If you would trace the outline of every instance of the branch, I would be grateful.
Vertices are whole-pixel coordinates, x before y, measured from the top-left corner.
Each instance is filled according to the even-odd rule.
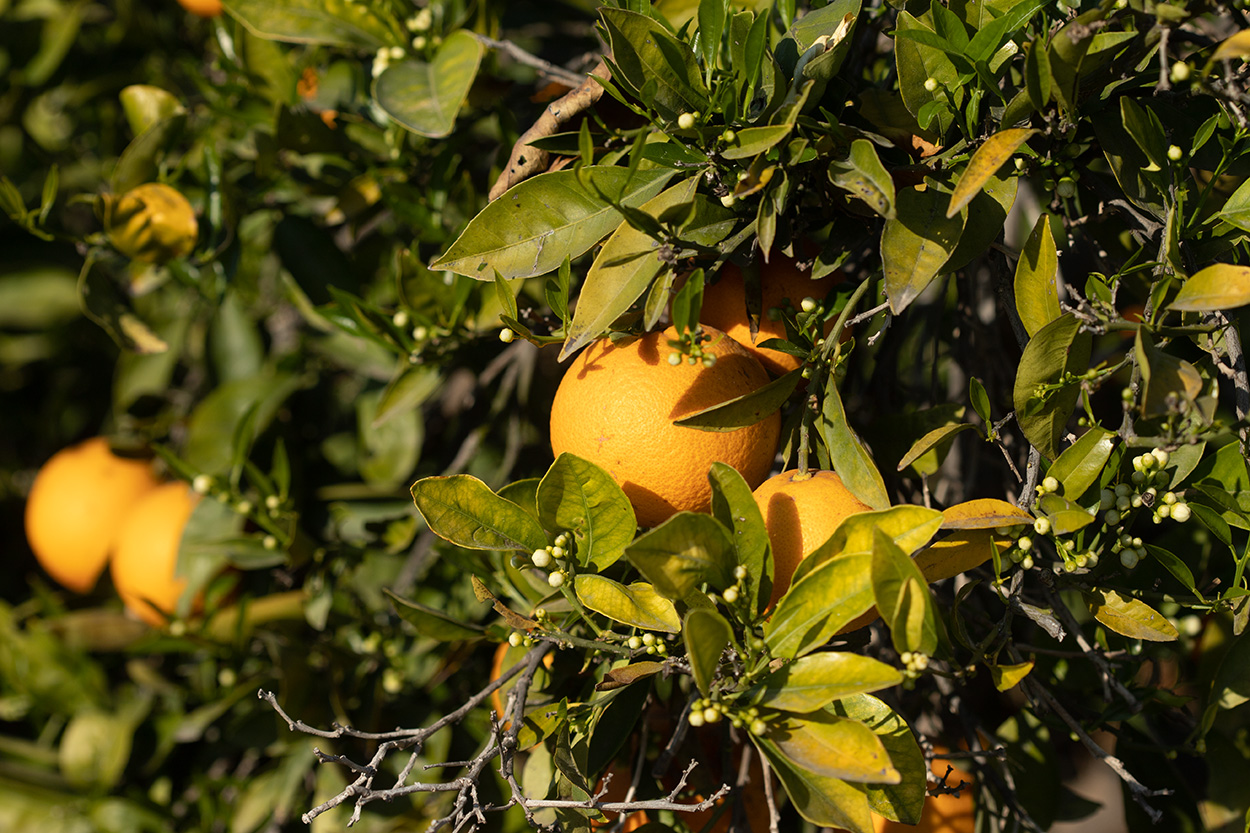
[[[573,88],[578,87],[585,79],[581,76],[540,58],[522,49],[513,42],[497,40],[476,32],[471,32],[475,37],[486,46],[506,53],[518,62],[536,69],[542,76]]]

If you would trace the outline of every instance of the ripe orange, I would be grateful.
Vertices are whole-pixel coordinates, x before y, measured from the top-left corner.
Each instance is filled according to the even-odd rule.
[[[220,16],[223,10],[221,0],[178,0],[179,4],[187,11],[195,15],[206,18],[210,18]]]
[[[735,468],[753,488],[766,477],[774,456],[780,431],[780,414],[775,412],[756,424],[728,432],[706,432],[674,425],[672,421],[755,390],[768,382],[767,373],[745,348],[719,330],[703,328],[712,338],[703,351],[717,358],[712,368],[699,363],[670,365],[668,340],[677,338],[674,328],[611,344],[607,339],[594,343],[576,358],[561,381],[551,407],[551,441],[555,455],[568,451],[602,466],[617,480],[632,503],[640,526],[655,526],[679,511],[707,511],[712,497],[707,475],[711,463],[721,461]]]
[[[151,626],[164,626],[168,614],[173,612],[187,584],[186,579],[175,575],[181,538],[185,526],[199,498],[183,482],[171,482],[158,487],[142,497],[133,507],[122,522],[110,568],[115,586],[127,608]]]
[[[103,204],[103,220],[106,233],[113,246],[123,255],[142,262],[161,263],[190,254],[197,242],[198,225],[194,210],[189,201],[177,190],[162,183],[146,183],[132,189],[119,197],[105,196]]]
[[[792,576],[800,561],[825,542],[845,517],[872,509],[856,498],[843,483],[839,475],[829,471],[812,471],[805,478],[796,470],[788,470],[771,478],[754,490],[754,496],[764,518],[773,555],[774,565],[773,589],[769,607],[773,606],[789,588]]]
[[[118,457],[111,452],[107,440],[97,437],[58,452],[41,468],[30,491],[25,510],[25,528],[28,541],[41,566],[59,583],[74,592],[87,593],[94,587],[107,562],[116,540],[123,515],[138,498],[160,484],[147,462]]]
[[[729,263],[721,270],[719,280],[705,289],[700,317],[702,322],[722,330],[748,348],[768,370],[777,376],[798,368],[801,363],[799,358],[779,351],[757,347],[756,343],[771,338],[785,339],[787,335],[784,320],[769,316],[772,308],[784,309],[786,298],[796,311],[804,298],[809,297],[822,301],[833,286],[841,282],[842,276],[837,272],[814,281],[796,267],[794,261],[778,255],[760,268],[760,318],[756,339],[752,340],[746,302],[745,280],[738,266]],[[834,325],[830,320],[823,331],[828,334]]]

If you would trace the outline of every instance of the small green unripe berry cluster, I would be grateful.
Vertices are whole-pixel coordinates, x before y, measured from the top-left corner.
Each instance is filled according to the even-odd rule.
[[[679,115],[677,122],[677,126],[683,130],[691,130],[695,125],[700,113],[696,112],[685,112]]]
[[[748,574],[747,570],[745,566],[739,565],[734,569],[735,584],[729,587],[721,594],[721,598],[726,604],[733,605],[738,602],[742,595],[744,588],[743,583]],[[714,603],[716,600],[714,594],[708,594]]]
[[[512,566],[519,569],[530,565],[543,571],[554,564],[557,568],[548,574],[547,579],[549,585],[553,588],[558,588],[564,585],[568,578],[566,570],[560,569],[569,553],[566,548],[569,544],[569,535],[562,533],[556,537],[553,544],[534,550],[527,561],[524,557],[518,555],[511,558]]]
[[[649,655],[668,656],[668,650],[667,645],[662,639],[658,638],[652,633],[644,633],[640,636],[637,635],[629,637],[625,644],[632,650],[642,650]]]
[[[767,732],[768,727],[764,720],[760,718],[759,710],[754,706],[739,710],[734,710],[727,704],[712,700],[700,698],[692,702],[688,720],[691,726],[697,727],[719,723],[723,719],[728,718],[732,726],[739,729],[745,728],[753,734],[759,736]]]
[[[673,366],[679,366],[683,359],[691,366],[701,362],[705,368],[712,368],[716,363],[717,357],[704,349],[704,345],[713,338],[707,333],[700,332],[695,334],[685,333],[677,340],[670,339],[668,344],[675,349],[668,355],[668,363]]]

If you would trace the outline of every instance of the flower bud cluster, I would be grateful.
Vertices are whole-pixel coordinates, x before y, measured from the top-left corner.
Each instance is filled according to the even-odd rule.
[[[647,655],[668,656],[668,651],[667,645],[664,640],[651,633],[644,633],[642,634],[629,637],[626,644],[631,650],[643,650]]]
[[[904,675],[909,680],[917,679],[923,671],[927,669],[929,665],[930,657],[924,653],[918,652],[905,651],[901,655],[900,659],[904,666]]]
[[[1166,450],[1156,448],[1131,459],[1133,471],[1128,480],[1101,491],[1099,506],[1104,524],[1120,533],[1112,545],[1112,551],[1119,554],[1121,564],[1127,569],[1133,569],[1147,553],[1140,538],[1130,535],[1127,531],[1137,510],[1150,509],[1152,523],[1159,524],[1169,518],[1180,523],[1188,521],[1192,513],[1189,506],[1178,493],[1168,489],[1173,477],[1165,469],[1171,457]]]
[[[555,538],[554,544],[534,550],[528,559],[518,555],[512,557],[512,565],[519,569],[529,565],[542,571],[555,566],[547,575],[547,584],[554,589],[564,586],[568,579],[568,572],[564,569],[567,558],[570,554],[566,548],[570,544],[569,534],[562,533]]]
[[[709,699],[697,699],[692,702],[688,720],[691,726],[696,727],[718,723],[727,718],[733,727],[740,729],[744,728],[756,736],[761,736],[767,732],[768,726],[760,716],[759,710],[754,706],[743,709],[734,709],[731,704]]]
[[[712,368],[718,359],[714,354],[705,350],[704,345],[711,341],[712,336],[706,333],[683,333],[680,339],[670,339],[668,344],[675,349],[668,355],[668,363],[673,366],[679,366],[684,358],[687,364],[694,365],[701,362],[705,368]]]

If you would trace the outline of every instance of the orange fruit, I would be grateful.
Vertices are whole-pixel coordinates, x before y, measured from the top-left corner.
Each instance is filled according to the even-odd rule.
[[[40,469],[32,486],[25,509],[25,529],[28,542],[41,566],[58,583],[77,593],[87,593],[94,587],[107,562],[116,541],[123,514],[139,497],[158,486],[159,481],[146,462],[118,457],[111,452],[107,440],[97,437],[58,452]]]
[[[555,456],[567,451],[597,464],[614,476],[634,506],[638,523],[645,527],[658,525],[678,511],[708,511],[712,493],[706,476],[712,463],[720,461],[734,467],[753,488],[764,480],[771,466],[780,433],[780,414],[776,412],[753,425],[726,432],[708,432],[673,425],[674,420],[756,390],[768,382],[768,375],[747,349],[717,329],[703,327],[712,340],[702,346],[705,353],[717,357],[711,368],[701,363],[670,365],[668,340],[677,338],[674,328],[612,343],[605,339],[592,344],[575,359],[559,385],[551,409],[551,442]]]
[[[803,299],[809,297],[822,301],[833,286],[841,282],[842,276],[837,272],[814,281],[790,259],[776,254],[770,262],[760,265],[760,288],[761,298],[759,328],[753,340],[746,302],[745,282],[741,269],[729,263],[721,270],[719,280],[707,286],[704,292],[700,321],[724,331],[751,351],[766,369],[779,376],[800,367],[800,358],[776,350],[760,348],[755,344],[771,338],[787,339],[785,322],[781,316],[772,317],[769,309],[785,310],[786,302],[797,311]],[[824,327],[826,336],[831,330],[834,323],[831,319]],[[843,338],[850,337],[844,330]]]
[[[194,210],[189,201],[177,190],[162,183],[146,183],[130,190],[119,197],[105,196],[103,200],[103,220],[106,233],[113,246],[123,255],[142,262],[161,263],[190,254],[198,239],[198,224]]]
[[[127,608],[150,625],[162,626],[175,608],[187,584],[186,579],[175,575],[182,533],[199,497],[183,482],[171,482],[158,487],[138,500],[122,522],[110,568],[114,584]]]
[[[955,767],[946,780],[946,784],[951,787],[958,785],[962,779],[966,784],[957,797],[952,794],[934,796],[926,795],[920,821],[915,826],[887,820],[879,816],[874,818],[875,833],[973,833],[975,818],[975,806],[972,787],[973,779],[970,774]],[[946,774],[948,764],[955,766],[945,759],[934,759],[930,768],[939,778]],[[939,754],[946,753],[945,749],[934,747]]]
[[[789,588],[792,576],[800,561],[828,540],[839,524],[851,515],[872,509],[852,494],[836,473],[828,471],[809,471],[805,477],[796,470],[789,470],[776,475],[763,483],[753,493],[764,519],[773,555],[774,571],[773,587],[769,607],[773,606]]]
[[[220,16],[223,10],[221,0],[178,0],[178,3],[187,11],[200,17],[209,18]]]

